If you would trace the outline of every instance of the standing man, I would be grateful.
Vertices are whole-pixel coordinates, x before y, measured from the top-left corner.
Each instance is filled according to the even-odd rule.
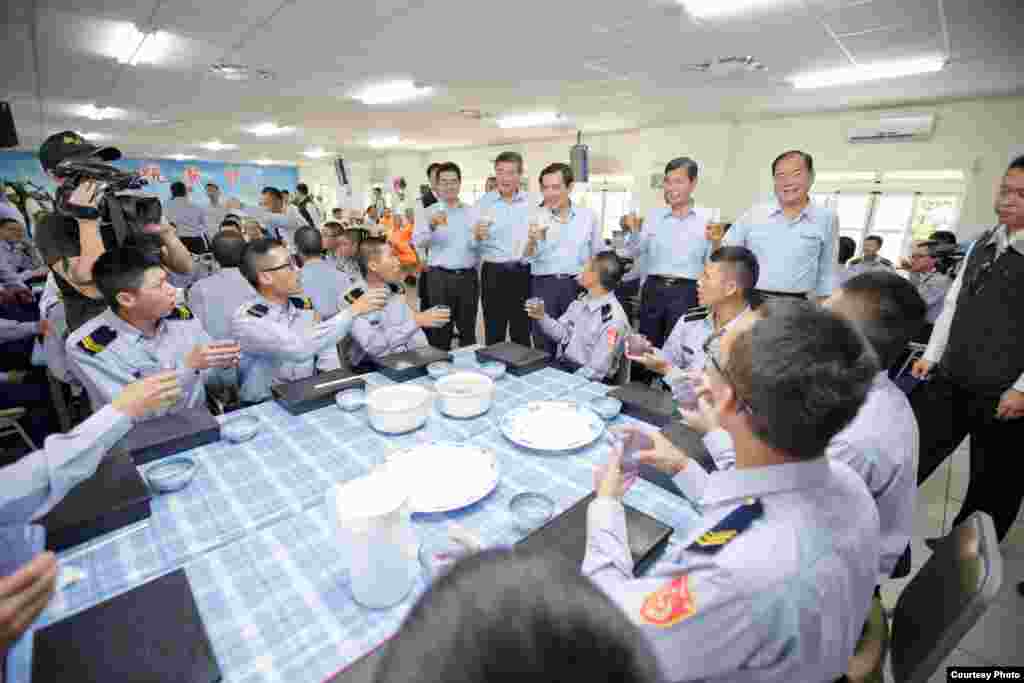
[[[992,515],[999,540],[1004,539],[1017,517],[1024,491],[1017,473],[1018,458],[1014,457],[1024,440],[1024,312],[1020,294],[1024,289],[1024,155],[1012,161],[998,188],[995,208],[1000,224],[979,237],[967,255],[947,296],[944,309],[937,320],[924,357],[916,362],[912,371],[916,378],[933,377],[914,391],[910,399],[922,431],[921,456],[918,480],[921,484],[960,444],[970,434],[970,479],[961,510],[952,523],[956,527],[977,509]]]
[[[301,227],[301,223],[293,220],[287,213],[284,192],[272,187],[264,187],[261,194],[261,207],[265,210],[258,217],[271,238],[280,240],[290,247],[293,243],[293,237],[296,230]]]
[[[953,282],[951,278],[937,271],[937,260],[935,250],[939,243],[930,241],[916,243],[911,254],[909,280],[917,288],[927,307],[926,324],[919,335],[913,340],[922,343],[927,343],[931,336],[933,328],[943,309],[946,296]]]
[[[419,251],[429,250],[428,269],[421,277],[426,280],[427,300],[423,310],[440,305],[448,306],[451,312],[451,320],[442,327],[424,329],[430,346],[450,351],[454,321],[460,331],[460,346],[476,345],[476,325],[479,295],[479,281],[477,271],[479,260],[479,244],[474,238],[473,227],[477,220],[478,210],[460,203],[461,170],[455,163],[447,162],[437,166],[437,186],[441,202],[428,209],[425,222],[414,225],[413,242]]]
[[[847,266],[848,270],[847,278],[851,278],[861,273],[876,269],[887,269],[891,271],[895,269],[894,263],[878,255],[883,244],[883,237],[876,235],[870,235],[863,241],[863,252],[861,257],[855,258],[849,261]]]
[[[207,228],[212,231],[215,226],[220,226],[227,215],[229,210],[222,202],[221,190],[217,184],[211,181],[206,183],[205,189],[209,204],[205,209],[205,220]],[[208,233],[207,237],[212,240],[212,235]]]
[[[203,254],[209,252],[209,247],[207,241],[207,227],[205,211],[201,208],[192,204],[188,197],[189,189],[184,182],[178,181],[171,184],[171,198],[164,209],[169,221],[175,224],[179,237],[192,254]]]
[[[428,179],[429,187],[414,204],[414,232],[417,227],[427,225],[430,219],[428,209],[438,202],[439,190],[438,186],[437,169],[442,164],[435,162],[427,166],[426,173]],[[426,277],[420,277],[418,285],[418,292],[421,304],[421,309],[424,310],[429,307],[428,281]],[[428,264],[428,256],[418,245],[419,259],[423,264]],[[424,276],[429,267],[428,265],[424,269]],[[474,335],[475,333],[475,320],[474,322]]]
[[[631,216],[627,217],[626,224],[631,231],[622,253],[630,257],[645,257],[648,275],[642,291],[639,319],[639,332],[648,338],[654,346],[661,347],[681,316],[697,304],[697,280],[703,272],[705,262],[711,250],[711,244],[706,237],[706,221],[694,211],[692,197],[698,181],[698,164],[688,157],[678,157],[665,166],[664,181],[664,198],[669,207],[651,210],[642,224]]]
[[[482,302],[487,346],[505,341],[507,334],[515,344],[530,347],[530,322],[525,310],[525,301],[530,295],[530,266],[520,262],[527,239],[529,213],[532,208],[527,195],[520,190],[524,162],[517,152],[503,152],[495,158],[495,170],[498,186],[496,191],[484,195],[477,204],[481,217],[475,227],[475,237],[480,242]]]
[[[809,192],[814,180],[813,158],[805,152],[794,150],[782,153],[771,163],[776,200],[769,204],[754,207],[741,217],[724,236],[723,245],[745,246],[755,253],[761,268],[759,291],[762,295],[822,299],[830,295],[835,283],[834,273],[837,266],[838,221],[834,210],[811,204]]]
[[[544,302],[546,315],[558,320],[582,291],[577,279],[589,260],[604,250],[598,218],[590,208],[573,206],[570,197],[575,180],[571,167],[563,163],[555,163],[546,167],[539,177],[545,201],[539,211],[544,223],[531,223],[522,261],[531,267],[531,297],[541,298]],[[534,324],[534,347],[543,349],[554,356],[558,344]]]
[[[317,228],[323,220],[320,210],[313,198],[309,193],[309,189],[307,183],[297,183],[296,190],[297,197],[295,201],[295,205],[299,213],[306,224],[313,228]]]

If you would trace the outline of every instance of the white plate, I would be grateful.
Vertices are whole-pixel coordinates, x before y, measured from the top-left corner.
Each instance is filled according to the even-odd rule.
[[[498,482],[499,476],[497,463],[494,453],[487,449],[473,445],[439,440],[399,451],[388,457],[387,466],[408,480],[410,494],[409,505],[412,512],[424,513],[449,511],[459,509],[475,503],[493,491]]]
[[[563,451],[579,449],[589,445],[598,439],[605,430],[605,422],[593,409],[575,402],[561,401],[532,401],[515,408],[500,419],[500,428],[503,434],[515,444],[528,449],[548,451]]]

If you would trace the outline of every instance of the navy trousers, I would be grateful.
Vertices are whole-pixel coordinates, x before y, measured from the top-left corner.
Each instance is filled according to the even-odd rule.
[[[695,280],[687,279],[677,279],[671,282],[657,276],[648,276],[642,290],[639,320],[639,333],[647,337],[653,346],[661,348],[679,319],[689,310],[697,305],[697,289]],[[633,381],[649,381],[654,374],[637,364],[633,364]]]

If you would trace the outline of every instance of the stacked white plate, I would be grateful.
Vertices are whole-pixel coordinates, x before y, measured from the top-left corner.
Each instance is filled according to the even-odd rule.
[[[394,453],[387,460],[388,469],[407,479],[410,496],[409,505],[412,512],[424,513],[441,512],[459,509],[477,502],[493,491],[498,482],[499,475],[496,457],[492,451],[475,445],[443,441],[438,441],[417,446]]]

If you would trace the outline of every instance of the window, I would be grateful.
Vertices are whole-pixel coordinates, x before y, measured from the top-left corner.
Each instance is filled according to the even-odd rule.
[[[934,231],[943,230],[953,231],[958,221],[960,197],[953,195],[940,195],[919,195],[915,209],[911,231],[913,240],[926,240]]]
[[[867,233],[883,237],[883,245],[879,255],[897,264],[905,252],[905,241],[908,241],[909,230],[915,199],[913,194],[882,194],[877,197],[873,219]]]

